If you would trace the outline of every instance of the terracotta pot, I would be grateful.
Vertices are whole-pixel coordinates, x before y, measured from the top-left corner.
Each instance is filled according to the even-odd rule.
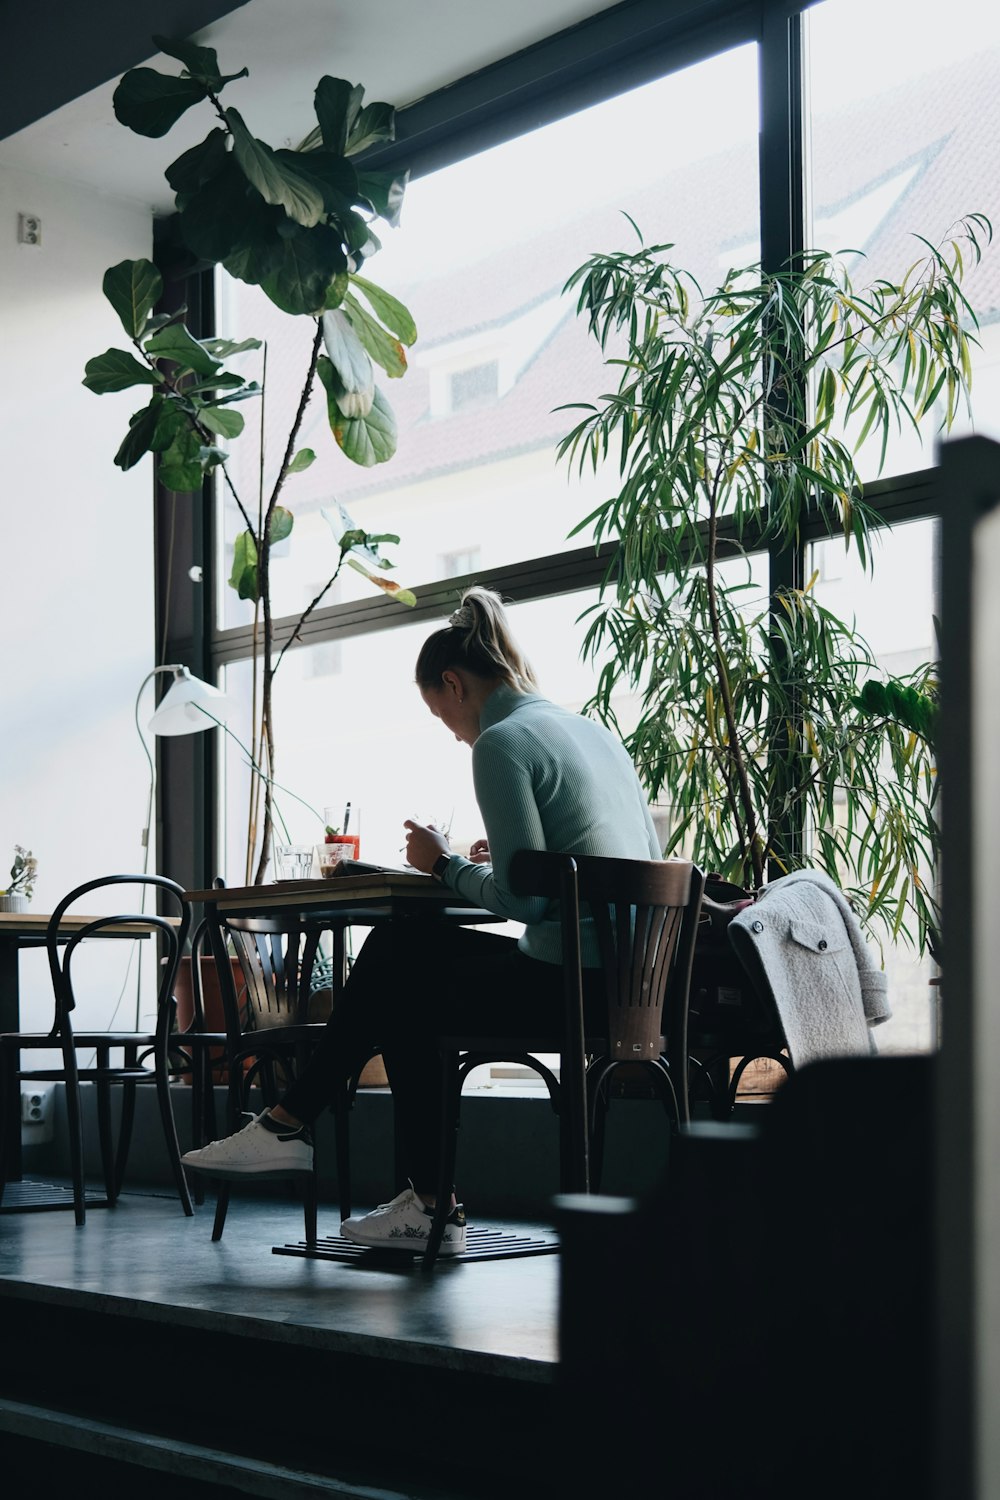
[[[208,1031],[225,1032],[226,1024],[218,971],[212,956],[202,956],[201,961],[201,978],[205,1026]],[[178,1031],[184,1031],[192,1023],[194,1015],[191,964],[191,958],[186,956],[181,959],[175,982],[175,994],[177,1005],[176,1020]],[[223,1061],[225,1055],[223,1049],[212,1049],[213,1081],[221,1084],[228,1082],[228,1072]],[[239,960],[232,956],[231,961],[234,982],[241,1005],[245,987]],[[245,1069],[253,1060],[247,1059],[244,1064]],[[189,1077],[184,1081],[190,1083]]]

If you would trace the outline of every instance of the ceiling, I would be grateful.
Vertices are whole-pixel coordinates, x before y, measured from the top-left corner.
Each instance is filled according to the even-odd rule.
[[[144,203],[159,214],[172,210],[172,196],[163,178],[163,168],[206,134],[210,124],[203,110],[193,109],[161,141],[140,137],[121,127],[113,115],[112,96],[121,72],[142,62],[178,74],[181,64],[150,53],[151,35],[190,35],[217,50],[224,73],[249,67],[250,78],[230,84],[225,99],[240,109],[254,133],[272,145],[295,144],[315,125],[311,99],[318,78],[326,72],[364,85],[366,99],[404,106],[614,5],[618,0],[367,0],[137,0],[99,0],[86,8],[76,0],[35,0],[32,8],[0,0],[3,61],[0,65],[0,95],[8,101],[0,117],[0,165],[84,184],[99,192]],[[46,38],[39,53],[38,33]]]

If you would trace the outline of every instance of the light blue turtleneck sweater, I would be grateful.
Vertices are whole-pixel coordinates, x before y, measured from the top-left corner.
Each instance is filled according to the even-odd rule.
[[[648,806],[630,758],[619,740],[599,723],[559,707],[539,695],[522,694],[502,684],[489,697],[480,716],[481,732],[472,750],[474,785],[490,848],[491,865],[474,864],[462,856],[453,855],[445,871],[445,883],[473,902],[505,918],[527,924],[518,946],[532,958],[554,963],[561,962],[560,930],[555,902],[513,895],[507,878],[511,857],[518,849],[553,850],[572,854],[648,860],[663,857]],[[598,966],[596,939],[585,921],[580,925],[583,966]]]

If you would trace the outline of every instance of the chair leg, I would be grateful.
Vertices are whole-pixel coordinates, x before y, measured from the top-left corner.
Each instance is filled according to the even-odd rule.
[[[315,1246],[318,1238],[317,1229],[318,1180],[314,1159],[314,1169],[304,1180],[302,1186],[305,1230],[305,1241],[308,1246]]]
[[[123,1183],[134,1125],[136,1084],[127,1082],[122,1085],[122,1094],[117,1147],[115,1157],[114,1179],[115,1183],[115,1200],[120,1195]]]
[[[163,1133],[174,1180],[185,1216],[193,1216],[194,1209],[185,1173],[180,1158],[180,1153],[170,1093],[169,1079],[164,1058],[164,1065],[156,1069],[156,1090]]]
[[[351,1213],[350,1132],[350,1090],[348,1085],[342,1090],[338,1090],[334,1103],[336,1162],[339,1213],[341,1222],[349,1218]]]
[[[609,1105],[606,1074],[600,1076],[588,1074],[588,1120],[590,1136],[590,1178],[591,1192],[599,1193],[603,1172],[604,1149],[606,1130],[606,1122]]]
[[[4,1188],[12,1174],[14,1131],[20,1131],[19,1089],[20,1049],[9,1045],[0,1048],[0,1126],[0,1203],[2,1203]]]
[[[83,1143],[79,1081],[74,1069],[66,1075],[65,1094],[70,1161],[73,1184],[74,1210],[76,1226],[81,1227],[85,1224],[86,1209]]]
[[[96,1083],[97,1111],[101,1163],[108,1206],[114,1206],[117,1198],[110,1083],[105,1075],[110,1065],[110,1049],[100,1045],[96,1050],[96,1060],[98,1072]]]
[[[442,1053],[441,1139],[440,1168],[435,1209],[427,1247],[422,1260],[422,1269],[431,1270],[438,1257],[450,1208],[450,1201],[454,1187],[460,1117],[461,1081],[458,1066],[458,1056],[455,1052]]]
[[[227,1214],[230,1192],[229,1184],[225,1182],[220,1182],[217,1191],[216,1206],[212,1234],[212,1241],[216,1242],[221,1239],[225,1224]]]

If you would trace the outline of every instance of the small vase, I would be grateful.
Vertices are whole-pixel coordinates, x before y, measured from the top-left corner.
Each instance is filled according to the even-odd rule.
[[[28,910],[29,904],[29,898],[22,894],[13,894],[5,893],[0,895],[0,911],[13,912],[24,912]]]

